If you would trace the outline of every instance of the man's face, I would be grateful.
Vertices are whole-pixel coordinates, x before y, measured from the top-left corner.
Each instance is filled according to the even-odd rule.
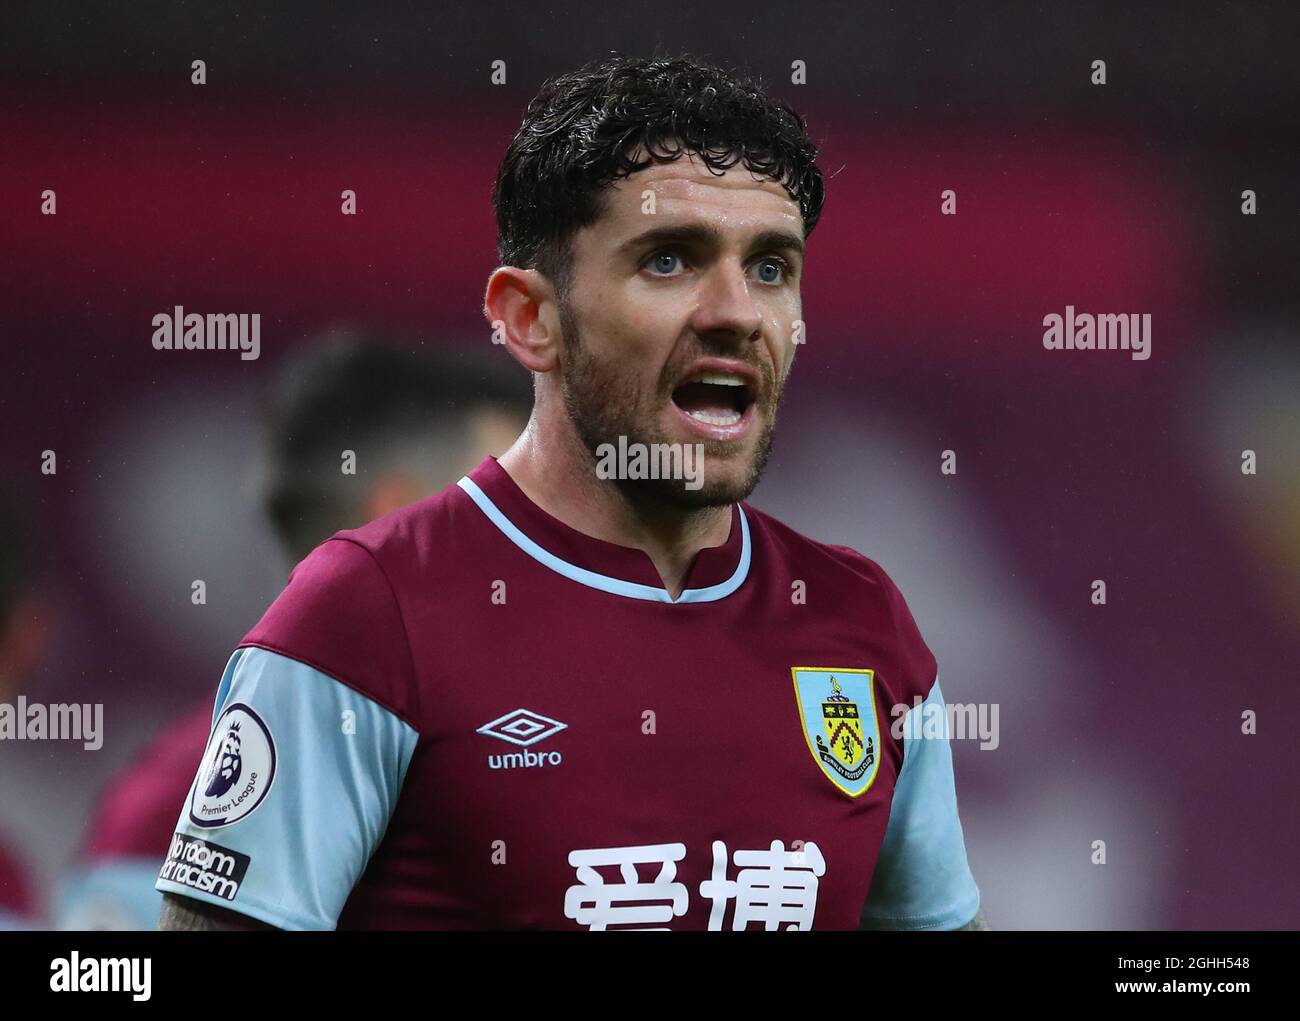
[[[639,480],[620,483],[630,498],[690,507],[722,505],[746,498],[756,485],[769,451],[780,395],[795,352],[791,331],[801,316],[802,220],[799,208],[776,181],[755,178],[741,163],[718,176],[690,154],[670,163],[657,163],[607,188],[602,217],[574,236],[572,289],[559,308],[564,341],[560,365],[567,409],[589,451],[626,436],[626,443],[703,445],[703,487],[689,490],[683,480]]]

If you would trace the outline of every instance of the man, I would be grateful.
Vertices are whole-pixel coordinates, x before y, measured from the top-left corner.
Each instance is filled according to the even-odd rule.
[[[503,451],[517,435],[528,415],[527,389],[520,380],[476,360],[398,348],[343,332],[316,339],[280,366],[266,406],[262,503],[286,554],[294,564],[336,531],[356,526],[440,490],[490,453]],[[153,929],[159,917],[162,896],[154,889],[159,859],[166,854],[173,833],[177,806],[185,798],[213,726],[213,702],[209,696],[160,735],[133,764],[109,782],[87,834],[84,849],[59,898],[55,924],[61,929]],[[356,453],[356,474],[342,472],[341,451]],[[218,783],[230,778],[234,755],[227,755],[225,776]],[[223,749],[237,754],[237,739]]]
[[[892,705],[941,704],[936,665],[898,591],[876,564],[850,550],[811,542],[744,503],[761,475],[800,326],[804,242],[820,215],[824,190],[802,119],[746,81],[692,61],[617,58],[549,82],[532,104],[501,165],[495,191],[501,265],[489,278],[484,309],[495,334],[535,378],[530,425],[500,460],[488,458],[453,488],[324,544],[297,568],[287,588],[232,656],[219,686],[217,725],[157,886],[167,894],[161,925],[175,929],[262,924],[293,928],[955,928],[978,923],[979,894],[967,868],[947,742],[896,737],[886,725]],[[239,739],[238,768],[222,749]]]

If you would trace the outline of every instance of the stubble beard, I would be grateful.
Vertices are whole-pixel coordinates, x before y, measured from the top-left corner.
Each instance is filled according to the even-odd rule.
[[[670,442],[653,423],[657,409],[670,400],[676,376],[665,373],[648,407],[636,375],[619,372],[617,364],[601,362],[584,345],[568,300],[559,299],[558,304],[565,354],[561,375],[562,392],[567,413],[590,460],[590,469],[594,476],[597,450],[607,443],[617,450],[622,436],[628,445],[644,444],[649,450]],[[748,498],[756,488],[767,465],[773,442],[777,410],[783,391],[766,365],[754,364],[763,381],[762,393],[753,412],[760,418],[760,432],[749,466],[738,480],[710,478],[708,459],[731,458],[734,444],[721,441],[702,441],[705,458],[702,485],[697,489],[687,489],[685,479],[610,479],[632,507],[644,510],[696,510],[733,504]]]

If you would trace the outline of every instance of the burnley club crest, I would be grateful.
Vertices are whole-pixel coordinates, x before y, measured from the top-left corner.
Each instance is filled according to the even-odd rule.
[[[800,716],[808,746],[824,774],[839,788],[851,797],[857,797],[869,789],[876,776],[880,752],[880,736],[874,696],[874,671],[861,669],[794,667],[792,671]]]

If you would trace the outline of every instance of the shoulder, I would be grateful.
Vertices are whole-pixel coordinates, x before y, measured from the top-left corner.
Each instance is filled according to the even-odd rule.
[[[419,705],[419,673],[410,635],[419,634],[447,606],[453,604],[484,558],[484,545],[491,537],[484,517],[460,486],[454,485],[355,529],[339,531],[317,547],[294,568],[283,591],[239,646],[257,647],[302,663],[368,697],[414,725],[424,718]]]
[[[259,648],[306,665],[386,707],[407,721],[420,720],[417,675],[409,637],[414,592],[445,591],[434,576],[442,551],[457,549],[456,537],[449,531],[448,519],[462,513],[455,495],[447,490],[355,529],[338,532],[318,546],[292,570],[285,588],[240,643],[240,648]]]
[[[937,664],[898,585],[879,563],[851,547],[817,541],[746,504],[745,511],[760,542],[770,553],[776,575],[805,581],[810,599],[816,596],[823,612],[851,613],[863,628],[892,634],[901,697],[927,696],[937,675]]]
[[[346,542],[364,550],[385,567],[412,559],[422,559],[447,553],[448,539],[465,533],[481,522],[482,516],[468,495],[455,483],[435,493],[356,528],[335,533],[331,540]]]
[[[782,569],[833,581],[858,598],[877,599],[883,607],[891,608],[903,599],[901,594],[888,575],[875,561],[847,546],[821,542],[799,532],[768,514],[745,503],[744,509],[759,543],[770,552],[772,560]]]

